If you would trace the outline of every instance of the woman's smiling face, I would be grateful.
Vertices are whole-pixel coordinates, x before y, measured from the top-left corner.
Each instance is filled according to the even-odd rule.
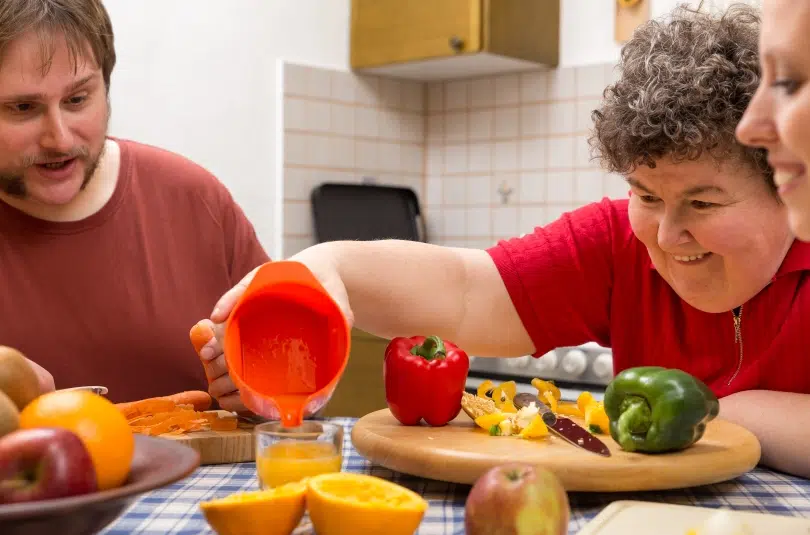
[[[635,235],[646,247],[654,267],[686,303],[700,310],[712,313],[728,311],[744,303],[764,288],[773,278],[793,241],[783,207],[775,197],[764,177],[738,165],[725,164],[720,167],[713,159],[705,158],[700,160],[680,162],[658,161],[655,168],[640,165],[628,178],[632,192],[629,208],[629,218]]]
[[[748,145],[767,149],[769,161],[775,172],[774,178],[786,207],[792,230],[802,240],[810,241],[810,140],[810,2],[790,0],[766,0],[763,5],[763,23],[760,35],[760,52],[762,60],[762,80],[737,129],[738,140]]]

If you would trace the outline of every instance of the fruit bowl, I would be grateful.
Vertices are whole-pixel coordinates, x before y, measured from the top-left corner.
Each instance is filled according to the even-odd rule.
[[[136,435],[134,456],[132,462],[130,475],[124,485],[113,489],[72,497],[0,506],[0,535],[89,535],[97,533],[115,520],[140,494],[160,488],[187,477],[199,466],[200,458],[198,453],[188,446],[162,438]]]

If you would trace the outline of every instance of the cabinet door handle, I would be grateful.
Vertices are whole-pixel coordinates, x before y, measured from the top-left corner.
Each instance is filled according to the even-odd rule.
[[[464,40],[456,36],[452,36],[449,40],[449,45],[454,52],[462,52],[464,45]]]

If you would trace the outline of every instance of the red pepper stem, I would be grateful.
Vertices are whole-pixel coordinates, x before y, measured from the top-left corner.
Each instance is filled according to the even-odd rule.
[[[446,351],[444,343],[440,337],[436,336],[430,336],[425,339],[422,344],[417,344],[412,347],[410,351],[411,354],[420,356],[429,361],[440,358],[444,358],[446,355]]]

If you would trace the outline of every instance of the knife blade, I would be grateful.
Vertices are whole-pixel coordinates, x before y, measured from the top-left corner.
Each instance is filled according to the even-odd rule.
[[[519,409],[534,403],[547,427],[558,436],[573,445],[593,453],[608,457],[612,456],[610,450],[601,440],[569,418],[555,415],[536,395],[528,393],[517,393],[513,399],[513,404]]]

